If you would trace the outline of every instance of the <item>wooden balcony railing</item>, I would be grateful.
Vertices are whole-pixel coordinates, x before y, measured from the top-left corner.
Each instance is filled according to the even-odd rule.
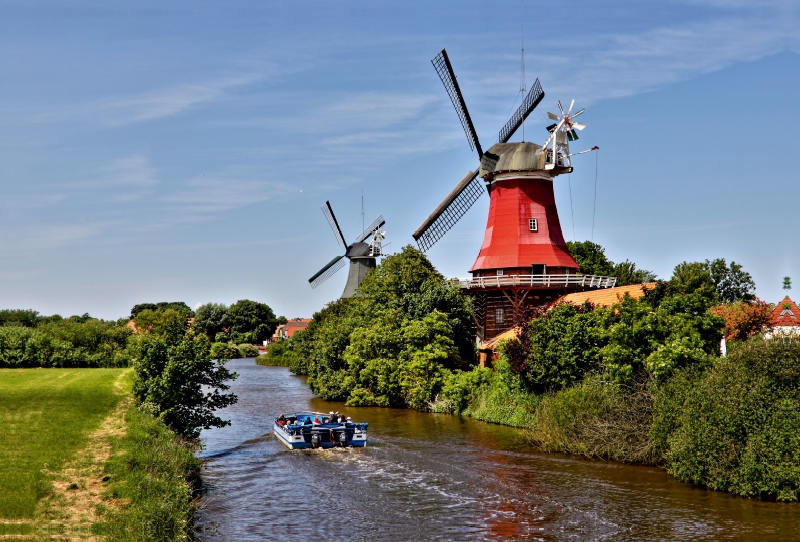
[[[577,286],[593,288],[610,288],[615,286],[617,277],[586,275],[545,274],[547,275],[507,275],[484,277],[477,277],[465,279],[457,279],[463,289],[501,288],[506,287],[554,287]]]

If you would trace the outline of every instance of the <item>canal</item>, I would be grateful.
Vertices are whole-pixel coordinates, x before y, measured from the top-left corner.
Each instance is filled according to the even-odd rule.
[[[800,540],[800,505],[759,502],[696,488],[676,481],[660,469],[584,460],[538,453],[523,442],[519,430],[448,415],[426,414],[408,410],[373,408],[350,408],[314,398],[302,378],[291,375],[286,368],[257,366],[252,359],[232,360],[228,366],[241,375],[231,386],[240,402],[222,411],[222,417],[233,421],[231,426],[202,432],[205,490],[198,519],[203,541],[304,540],[308,539],[369,541],[500,540]],[[370,424],[369,447],[362,449],[290,451],[270,433],[276,415],[309,409],[327,412],[335,409]]]

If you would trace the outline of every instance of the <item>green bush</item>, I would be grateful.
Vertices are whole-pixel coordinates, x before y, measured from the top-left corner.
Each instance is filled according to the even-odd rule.
[[[433,405],[437,411],[448,411],[488,422],[524,428],[533,427],[535,420],[535,411],[539,401],[539,396],[528,391],[521,377],[514,373],[504,355],[494,364],[494,370],[477,368],[470,371],[456,371],[446,378],[442,391]]]
[[[605,316],[608,311],[604,309],[593,310],[592,306],[588,304],[578,307],[568,303],[562,303],[545,312],[541,312],[527,324],[527,328],[520,337],[509,342],[505,347],[513,367],[523,378],[531,389],[537,393],[564,388],[582,379],[587,373],[598,369],[600,365],[600,350],[606,343]]]
[[[290,367],[290,371],[295,360],[294,343],[292,339],[279,339],[267,345],[266,352],[257,358],[256,363],[268,366],[279,366]],[[299,372],[299,368],[295,367],[295,373]]]
[[[649,383],[645,381],[628,385],[610,381],[605,381],[598,377],[591,377],[576,385],[544,396],[536,411],[536,423],[529,436],[530,441],[544,450],[629,462],[652,463],[656,461],[650,431],[651,414],[653,401]]]
[[[223,342],[216,342],[210,345],[210,354],[212,358],[222,361],[226,361],[232,359],[236,359],[240,357],[239,349],[234,345]]]
[[[243,343],[238,345],[238,349],[239,357],[246,358],[254,358],[259,356],[260,352],[257,346],[251,344]]]
[[[34,328],[15,325],[9,326],[0,326],[0,367],[123,367],[129,364],[130,354],[127,348],[132,331],[123,324],[88,318],[72,317],[68,319],[51,319],[40,324]]]
[[[681,480],[718,490],[729,491],[739,495],[793,501],[800,496],[800,356],[800,345],[797,341],[767,340],[755,338],[730,353],[729,357],[717,359],[712,368],[691,384],[677,380],[670,391],[678,390],[677,394],[659,393],[653,427],[654,440],[664,451],[669,472]]]

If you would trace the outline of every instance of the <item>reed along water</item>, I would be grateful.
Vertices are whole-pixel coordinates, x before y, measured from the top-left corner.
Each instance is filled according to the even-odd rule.
[[[520,430],[459,417],[387,408],[351,408],[314,398],[302,378],[291,375],[286,368],[257,366],[252,359],[229,361],[229,367],[241,375],[231,386],[240,401],[220,413],[232,426],[202,432],[205,448],[202,452],[206,490],[200,505],[199,526],[203,541],[330,540],[379,541],[498,540],[800,540],[800,505],[753,501],[697,488],[674,480],[661,469],[576,459],[537,452],[523,441]],[[270,433],[276,416],[305,410],[340,411],[358,421],[369,422],[369,445],[362,449],[289,450]]]

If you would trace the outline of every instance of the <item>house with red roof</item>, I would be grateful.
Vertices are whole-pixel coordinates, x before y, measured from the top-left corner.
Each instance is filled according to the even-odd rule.
[[[306,328],[312,319],[296,318],[290,320],[285,324],[280,324],[276,329],[272,337],[269,342],[270,343],[274,342],[280,339],[287,339],[292,337],[296,332]]]
[[[776,335],[785,336],[800,335],[800,309],[796,303],[787,296],[781,301],[780,301],[770,315],[768,326],[769,330],[765,335],[766,339]]]

